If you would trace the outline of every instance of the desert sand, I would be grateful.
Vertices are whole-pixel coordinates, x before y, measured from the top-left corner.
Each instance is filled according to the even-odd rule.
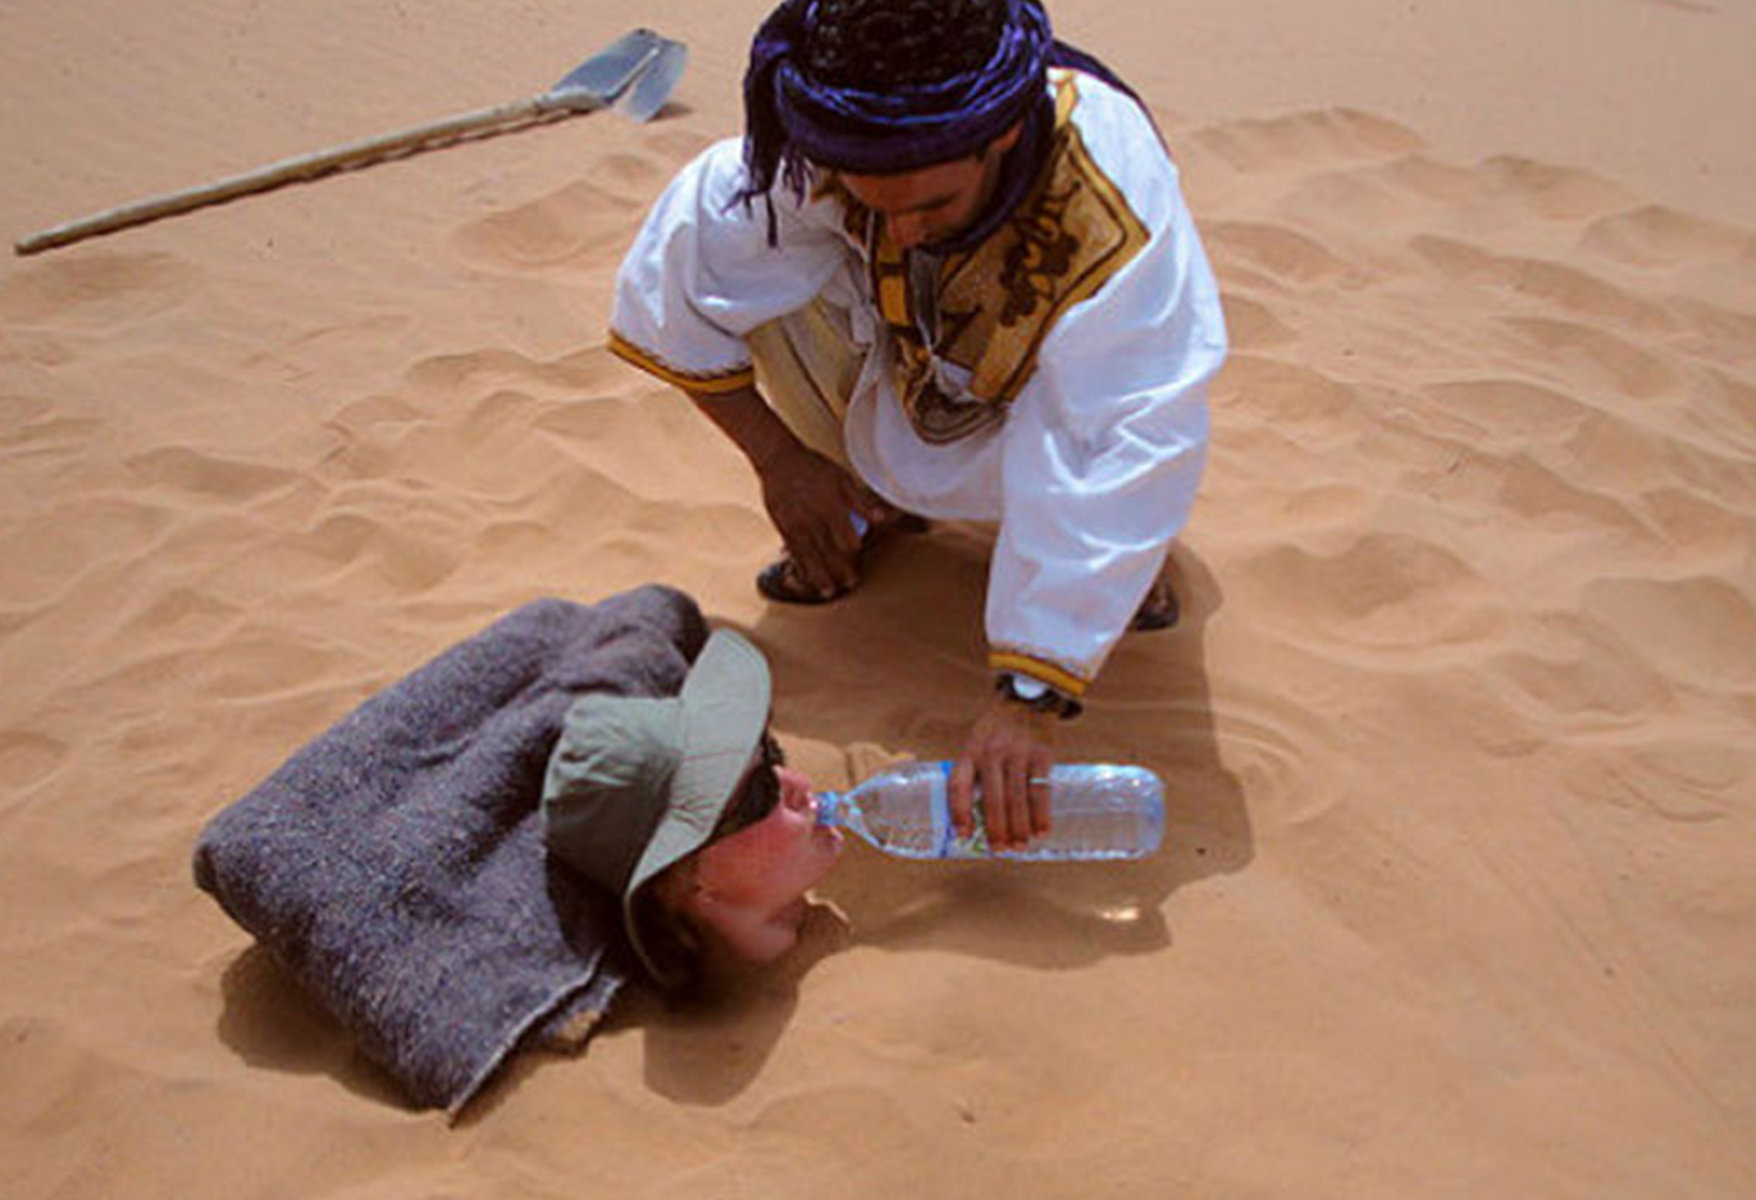
[[[1486,0],[1472,5],[1057,0],[1058,29],[1134,79],[1165,125],[1225,293],[1236,351],[1214,392],[1214,453],[1180,562],[1187,617],[1177,631],[1125,639],[1062,745],[1066,759],[1144,762],[1171,784],[1165,851],[1123,868],[908,867],[851,849],[794,959],[714,1006],[679,1009],[631,992],[581,1057],[524,1056],[457,1124],[414,1110],[190,879],[189,852],[202,824],[363,698],[529,598],[593,600],[654,579],[680,586],[769,651],[779,684],[776,728],[795,758],[831,785],[886,757],[951,755],[988,677],[981,661],[982,535],[953,527],[887,549],[859,595],[820,612],[770,608],[749,583],[776,546],[743,461],[677,396],[611,359],[603,337],[614,268],[647,203],[688,155],[738,129],[741,58],[764,3],[557,4],[25,0],[0,7],[0,229],[8,239],[115,204],[543,88],[630,25],[649,24],[695,49],[673,108],[647,127],[604,114],[398,161],[0,265],[0,1151],[7,1198],[942,1197],[1700,1197],[1756,1196],[1756,549],[1756,13],[1720,0]]]

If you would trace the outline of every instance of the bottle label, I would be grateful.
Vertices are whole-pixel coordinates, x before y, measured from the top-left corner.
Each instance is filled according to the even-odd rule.
[[[932,778],[932,801],[929,807],[933,824],[931,845],[939,849],[939,857],[947,857],[953,848],[953,835],[950,817],[949,795],[950,789],[950,779],[953,767],[952,762],[942,762],[938,773]]]
[[[979,794],[972,796],[972,832],[967,836],[958,836],[952,823],[950,805],[950,781],[954,766],[953,762],[942,762],[939,774],[933,778],[933,802],[931,806],[933,825],[933,845],[937,847],[939,858],[989,858],[991,853]]]

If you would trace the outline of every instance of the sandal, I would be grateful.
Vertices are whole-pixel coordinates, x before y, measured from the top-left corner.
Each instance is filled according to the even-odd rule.
[[[839,599],[851,592],[856,585],[836,589],[822,595],[812,588],[800,574],[791,555],[783,552],[782,556],[762,569],[755,578],[755,586],[761,595],[774,602],[808,606],[826,604]],[[890,533],[916,534],[926,532],[930,526],[925,519],[910,513],[900,513],[894,517],[871,525],[862,535],[858,557],[861,564],[872,549]]]
[[[1130,623],[1129,630],[1137,632],[1150,632],[1175,627],[1180,617],[1180,603],[1168,580],[1161,577],[1155,581]]]
[[[774,602],[798,605],[817,605],[829,603],[847,594],[852,588],[839,588],[827,593],[820,593],[811,588],[798,571],[794,559],[789,555],[784,555],[764,568],[755,577],[755,587],[761,595]]]

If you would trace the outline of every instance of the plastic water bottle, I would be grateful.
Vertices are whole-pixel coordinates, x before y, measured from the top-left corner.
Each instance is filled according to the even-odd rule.
[[[1161,845],[1164,828],[1163,784],[1156,774],[1142,767],[1100,764],[1057,764],[1049,775],[1050,833],[1032,836],[1022,849],[991,850],[988,843],[979,792],[975,798],[973,833],[960,838],[950,821],[949,794],[952,762],[918,762],[897,765],[880,772],[845,793],[818,793],[818,823],[845,828],[888,854],[915,859],[962,859],[997,858],[1046,861],[1136,859],[1152,855]]]

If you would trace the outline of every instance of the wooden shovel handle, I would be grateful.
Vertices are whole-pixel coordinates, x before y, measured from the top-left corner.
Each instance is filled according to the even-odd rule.
[[[487,130],[514,127],[603,106],[601,98],[583,91],[558,91],[454,116],[403,130],[288,159],[204,185],[139,201],[23,237],[14,244],[17,254],[27,255],[255,192],[263,191],[297,180],[313,178],[335,170]]]

